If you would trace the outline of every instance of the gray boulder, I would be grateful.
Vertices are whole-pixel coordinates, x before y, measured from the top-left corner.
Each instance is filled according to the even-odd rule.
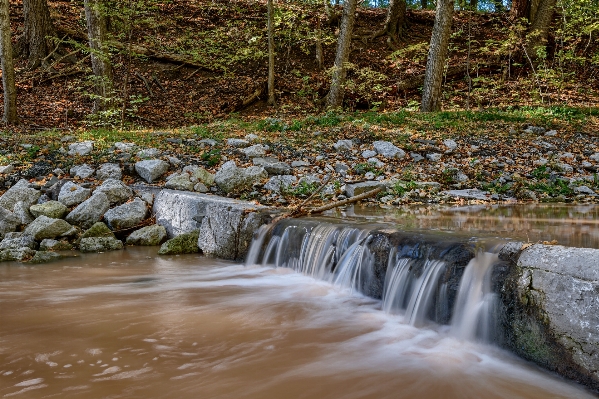
[[[353,147],[353,142],[350,140],[338,140],[333,146],[336,151],[348,151],[352,149]]]
[[[11,249],[15,249],[27,247],[31,249],[37,249],[37,244],[35,240],[32,236],[24,234],[14,238],[4,238],[0,243],[0,250]]]
[[[80,186],[72,182],[68,181],[62,187],[59,193],[58,197],[58,201],[68,207],[79,204],[83,202],[89,198],[91,194],[91,190]]]
[[[70,169],[70,175],[74,177],[84,179],[88,178],[93,175],[94,171],[94,169],[90,166],[86,164],[82,164],[82,165],[75,166]]]
[[[14,170],[14,166],[9,164],[10,165],[4,165],[0,166],[0,174],[9,174],[13,172]]]
[[[230,192],[248,190],[252,188],[253,184],[261,182],[261,181],[269,176],[262,166],[253,166],[246,168],[238,168],[234,161],[229,161],[222,165],[222,166],[216,174],[215,179],[216,184],[224,191],[228,193]]]
[[[135,231],[128,236],[125,242],[130,245],[151,246],[159,245],[167,238],[167,234],[166,230],[163,226],[157,225],[150,225],[152,226],[147,226]]]
[[[0,197],[0,207],[12,212],[17,202],[23,202],[26,206],[30,206],[36,203],[41,195],[41,191],[30,187],[28,181],[24,179],[21,179]]]
[[[291,186],[297,182],[297,178],[292,175],[281,175],[279,176],[275,176],[271,177],[269,181],[264,185],[264,189],[272,191],[277,193],[288,190]]]
[[[452,197],[470,200],[483,200],[483,201],[491,199],[489,193],[478,189],[466,189],[462,190],[450,190],[441,192],[442,195],[446,195]]]
[[[242,139],[234,138],[231,138],[227,139],[227,144],[230,146],[237,148],[244,148],[249,146],[250,144],[250,142],[246,140]]]
[[[105,163],[100,166],[96,172],[97,179],[103,181],[109,179],[120,180],[122,177],[122,172],[119,164],[113,163]]]
[[[21,221],[21,224],[26,225],[30,223],[34,220],[34,218],[30,212],[29,210],[29,206],[24,203],[20,200],[15,206],[13,211],[14,215],[18,217]]]
[[[291,174],[292,170],[291,166],[287,163],[283,162],[276,162],[272,163],[267,163],[263,165],[264,168],[268,174],[273,175],[287,175]]]
[[[110,251],[123,249],[124,245],[120,240],[110,237],[89,237],[85,238],[82,238],[79,243],[79,250],[85,253]]]
[[[8,233],[14,232],[18,227],[21,223],[21,220],[15,215],[11,212],[1,207],[0,208],[0,238],[4,237]]]
[[[169,178],[165,185],[166,188],[171,189],[189,191],[193,191],[194,187],[194,183],[190,181],[189,174],[185,173],[180,174],[176,174],[173,177]]]
[[[55,252],[41,251],[37,251],[35,254],[28,262],[32,264],[43,264],[59,260],[63,258],[63,256]]]
[[[113,232],[108,227],[105,223],[100,222],[96,222],[87,230],[81,235],[80,239],[84,238],[95,237],[109,237],[116,238]]]
[[[379,187],[385,187],[385,184],[377,181],[369,181],[365,182],[351,184],[347,184],[345,192],[348,197],[352,197],[367,192],[371,191]]]
[[[0,262],[7,261],[15,261],[22,262],[28,260],[34,256],[36,251],[26,247],[22,248],[14,249],[8,249],[0,251]]]
[[[110,206],[109,200],[106,194],[102,192],[93,194],[93,196],[79,205],[66,216],[66,221],[74,225],[84,228],[88,228],[101,219]]]
[[[196,230],[191,232],[182,234],[171,239],[165,242],[161,247],[158,253],[160,255],[189,254],[192,253],[198,253],[199,251],[198,243],[199,231]]]
[[[458,145],[454,140],[450,139],[445,139],[443,142],[444,145],[448,148],[447,152],[453,152],[458,146]]]
[[[190,165],[183,168],[183,172],[189,174],[190,181],[195,184],[199,182],[203,183],[207,186],[210,186],[214,184],[215,175],[209,172],[203,168],[199,166],[195,165]]]
[[[51,239],[43,239],[39,246],[40,251],[55,251],[72,250],[73,246],[66,241]]]
[[[387,141],[374,141],[373,145],[378,154],[384,157],[388,158],[403,159],[406,155],[404,151]]]
[[[161,160],[157,159],[148,160],[140,161],[135,164],[135,169],[139,176],[143,179],[148,183],[152,183],[153,182],[168,171],[169,166],[168,162]]]
[[[70,144],[69,147],[68,155],[73,156],[83,156],[87,155],[93,151],[93,141],[83,141],[85,142],[81,142]]]
[[[94,192],[94,194],[105,193],[111,205],[120,204],[128,200],[133,197],[134,193],[133,189],[132,189],[120,180],[109,178],[104,181]]]
[[[33,236],[35,240],[39,241],[46,238],[55,238],[71,232],[73,228],[69,223],[61,219],[50,218],[46,216],[41,215],[32,222],[24,231],[25,235]]]
[[[368,158],[372,158],[376,156],[377,154],[377,152],[372,150],[366,150],[362,152],[362,157],[368,159]]]
[[[147,204],[142,200],[136,197],[133,201],[119,206],[109,210],[104,214],[104,218],[109,227],[113,230],[117,230],[134,227],[143,221],[147,217],[148,212]]]
[[[203,183],[199,182],[198,183],[194,185],[194,191],[196,192],[203,193],[207,193],[209,190]]]
[[[65,205],[60,202],[56,201],[48,201],[44,203],[32,205],[29,209],[32,215],[37,218],[42,215],[52,218],[61,219],[67,213],[68,209]]]
[[[249,158],[260,157],[266,155],[266,150],[268,149],[264,146],[260,144],[256,144],[246,148],[242,150],[243,154]]]
[[[123,152],[131,152],[137,149],[137,145],[135,143],[123,142],[117,142],[113,144],[115,148],[116,149]]]
[[[144,159],[156,158],[160,156],[162,154],[160,150],[153,148],[148,148],[150,149],[145,149],[141,150],[137,153],[137,157]]]
[[[431,161],[434,162],[438,162],[441,160],[442,156],[442,154],[436,153],[428,153],[427,155],[426,153],[426,158]]]

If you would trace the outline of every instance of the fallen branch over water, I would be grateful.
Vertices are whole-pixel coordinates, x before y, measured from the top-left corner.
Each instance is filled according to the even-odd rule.
[[[375,189],[347,199],[339,201],[309,210],[307,213],[310,214],[321,213],[327,210],[357,202],[364,199],[369,198],[374,196],[380,192],[385,188],[383,187],[379,187]]]

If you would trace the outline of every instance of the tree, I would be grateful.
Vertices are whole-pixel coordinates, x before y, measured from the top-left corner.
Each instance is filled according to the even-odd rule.
[[[332,73],[331,87],[327,97],[327,105],[330,107],[338,107],[342,106],[344,93],[344,87],[346,75],[346,65],[348,61],[351,50],[351,42],[357,4],[357,0],[346,0],[344,5],[335,61]]]
[[[94,112],[100,111],[108,108],[111,102],[113,83],[113,74],[106,43],[106,21],[102,7],[102,0],[84,0],[84,4],[90,49],[95,91]]]
[[[426,112],[437,111],[441,109],[441,94],[443,74],[447,55],[454,7],[454,0],[437,0],[435,20],[430,45],[426,67],[422,101],[421,107],[421,111]]]
[[[533,60],[537,58],[539,53],[541,53],[544,45],[546,43],[549,32],[549,27],[554,15],[557,0],[513,0],[511,12],[513,18],[517,20],[523,20],[529,24],[524,42],[524,48],[527,56]]]
[[[51,20],[47,0],[23,0],[24,30],[20,45],[23,51],[24,56],[28,59],[28,68],[34,69],[41,65],[53,49],[53,44],[51,38],[55,36],[55,30]]]
[[[385,35],[388,35],[391,41],[397,42],[403,35],[406,24],[407,5],[405,0],[390,0],[389,6],[385,23],[384,28],[373,35],[373,38]]]
[[[267,104],[272,106],[275,105],[275,95],[274,84],[275,78],[274,74],[275,62],[274,30],[274,11],[273,0],[268,0],[267,4],[268,34],[268,56],[269,60],[268,73],[268,97]]]
[[[15,75],[13,61],[9,11],[9,0],[0,0],[0,51],[4,100],[4,115],[3,120],[7,123],[18,123],[16,104],[16,98]]]

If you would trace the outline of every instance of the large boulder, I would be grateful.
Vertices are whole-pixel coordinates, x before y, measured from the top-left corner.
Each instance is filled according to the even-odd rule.
[[[216,184],[225,192],[229,193],[230,192],[248,190],[252,188],[253,184],[261,182],[261,181],[269,176],[262,166],[253,166],[246,168],[238,168],[234,161],[229,161],[222,165],[222,166],[216,174],[215,179]]]
[[[102,181],[110,179],[119,180],[122,178],[122,172],[119,164],[113,163],[105,163],[100,166],[96,172],[97,179]]]
[[[151,160],[146,160],[140,161],[135,164],[135,169],[139,176],[143,179],[148,183],[152,183],[168,171],[169,163],[165,161],[158,159],[153,159]]]
[[[29,210],[32,215],[36,218],[43,215],[52,218],[61,219],[67,213],[68,209],[63,203],[56,201],[49,201],[44,203],[32,205]]]
[[[15,206],[18,202],[22,202],[29,207],[37,202],[41,195],[41,191],[34,188],[30,187],[28,181],[24,179],[21,179],[0,197],[0,207],[12,212]]]
[[[110,237],[88,237],[80,240],[79,245],[79,250],[84,253],[97,252],[101,252],[117,250],[123,249],[123,244],[120,240]]]
[[[188,254],[193,253],[199,253],[198,242],[199,231],[196,230],[191,232],[182,234],[167,241],[162,245],[158,253],[160,255]]]
[[[168,180],[165,185],[166,188],[171,189],[189,191],[193,191],[195,183],[191,182],[189,174],[185,173],[180,174],[176,174],[170,178]]]
[[[67,222],[65,220],[52,218],[42,215],[37,218],[25,229],[24,233],[33,237],[35,240],[40,241],[46,238],[55,238],[60,236],[69,235],[73,231],[73,227]]]
[[[58,201],[68,207],[80,204],[89,198],[91,194],[91,190],[80,186],[72,182],[69,181],[64,184],[60,190],[58,197]]]
[[[0,262],[7,261],[15,261],[22,262],[27,260],[31,258],[35,255],[36,251],[26,247],[15,249],[7,249],[0,251]]]
[[[506,338],[506,346],[517,354],[543,367],[576,380],[596,390],[599,389],[599,331],[599,297],[598,293],[599,281],[599,249],[575,248],[535,244],[524,249],[507,277],[501,279],[504,287],[500,290],[503,306],[503,320]]]
[[[289,189],[293,184],[297,182],[297,178],[292,175],[278,175],[270,178],[268,182],[264,185],[264,189],[272,191],[278,193],[283,192]]]
[[[406,155],[404,151],[387,141],[374,141],[373,145],[377,153],[382,156],[386,158],[390,158],[403,159]]]
[[[83,141],[85,142],[80,142],[74,143],[69,145],[69,148],[68,155],[73,156],[83,156],[87,155],[93,151],[93,146],[94,142],[92,141]]]
[[[26,225],[30,223],[35,219],[32,215],[29,210],[29,205],[28,205],[21,201],[20,201],[15,204],[13,211],[14,215],[18,217],[23,225]]]
[[[71,176],[82,179],[86,179],[93,175],[94,171],[94,170],[90,165],[86,164],[85,164],[74,166],[70,169],[69,173]]]
[[[63,258],[63,256],[55,252],[45,251],[37,251],[35,254],[28,262],[32,264],[42,264],[51,262],[59,260]]]
[[[15,249],[27,247],[31,249],[37,249],[37,244],[34,238],[30,235],[22,234],[17,237],[11,238],[7,237],[0,241],[0,250],[11,249]]]
[[[94,194],[101,193],[106,194],[111,205],[120,204],[128,200],[133,197],[134,193],[133,189],[132,189],[120,180],[118,180],[111,178],[107,178],[94,192]]]
[[[109,227],[114,230],[118,230],[133,227],[141,223],[146,217],[148,213],[147,204],[139,198],[135,198],[132,202],[127,203],[111,209],[104,214],[104,218]]]
[[[157,225],[150,225],[152,226],[147,226],[135,231],[128,236],[125,242],[130,245],[151,246],[159,245],[167,238],[167,234],[166,230],[163,226]]]
[[[45,239],[41,241],[39,247],[40,251],[59,251],[72,250],[73,246],[66,241],[63,240]]]
[[[80,239],[92,237],[107,237],[116,238],[113,232],[108,227],[105,223],[101,222],[97,222],[92,225],[89,229],[83,232]]]
[[[196,183],[200,182],[206,185],[206,186],[210,186],[214,184],[215,175],[209,172],[205,169],[196,165],[191,165],[183,168],[183,172],[184,172],[190,175],[190,180],[192,183]]]
[[[356,196],[373,190],[380,187],[386,187],[382,182],[374,181],[368,181],[364,182],[351,184],[347,184],[345,191],[347,196],[350,197]]]
[[[100,192],[98,193],[94,193],[94,195],[79,205],[66,216],[66,221],[74,225],[76,225],[82,228],[89,228],[95,223],[101,220],[105,212],[109,209],[110,205],[109,199],[105,193]]]
[[[11,212],[1,207],[0,208],[0,238],[4,237],[8,233],[14,232],[18,227],[21,223],[20,218],[15,215]]]

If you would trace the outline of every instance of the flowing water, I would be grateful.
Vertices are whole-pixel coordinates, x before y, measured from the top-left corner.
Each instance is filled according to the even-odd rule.
[[[335,254],[319,240],[294,242],[292,230],[277,239],[288,246],[269,245],[264,236],[263,247],[270,246],[269,262],[286,262],[286,267],[232,264],[190,255],[168,258],[155,256],[156,249],[134,249],[104,254],[88,255],[40,266],[0,263],[0,398],[368,398],[466,399],[471,398],[592,398],[592,394],[517,359],[499,349],[465,340],[449,326],[432,323],[418,328],[405,321],[404,306],[366,298],[350,287],[360,287],[368,273],[358,270],[373,262],[365,246],[368,235],[360,230],[320,230],[321,237],[333,242],[331,234],[335,235]],[[402,256],[394,256],[389,267],[398,268],[389,282],[396,286],[425,286],[424,279],[402,273]],[[424,273],[432,280],[440,266],[432,261]],[[479,299],[463,298],[459,292],[457,302],[480,304]],[[301,250],[301,246],[322,260],[318,265]],[[346,275],[336,271],[341,263],[348,271]],[[263,256],[254,254],[253,263]]]

